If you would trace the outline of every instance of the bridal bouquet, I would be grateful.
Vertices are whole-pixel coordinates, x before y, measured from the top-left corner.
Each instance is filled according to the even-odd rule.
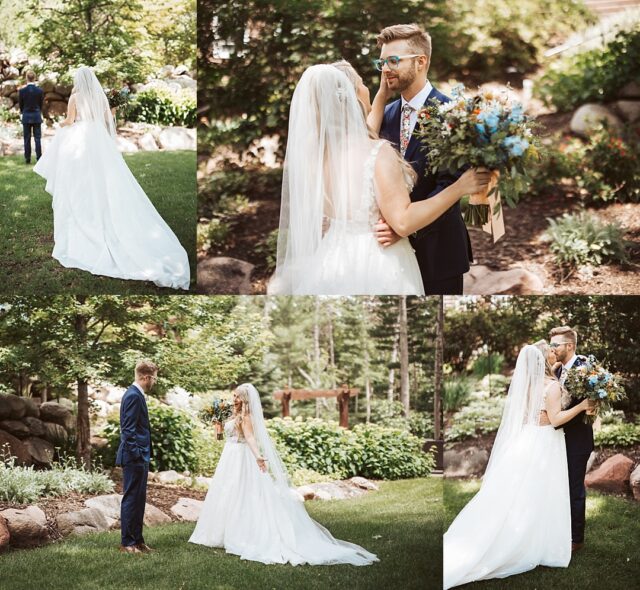
[[[609,407],[612,403],[626,398],[626,394],[618,378],[607,370],[603,365],[596,360],[594,356],[590,355],[584,364],[578,367],[571,368],[567,373],[564,384],[573,397],[589,399],[597,403],[595,415],[585,415],[585,422],[593,422],[602,409]]]
[[[460,84],[452,89],[452,99],[449,103],[437,104],[423,108],[419,113],[416,134],[423,141],[432,172],[447,170],[453,173],[464,167],[484,167],[493,171],[493,178],[485,193],[471,195],[464,219],[469,225],[480,226],[487,224],[491,216],[499,216],[501,212],[500,194],[510,207],[514,207],[531,181],[526,171],[530,163],[539,157],[539,141],[534,132],[534,126],[523,113],[523,107],[518,103],[509,103],[506,99],[486,90],[473,99],[463,96],[464,86]],[[490,213],[490,198],[494,193],[493,209]]]
[[[121,89],[112,89],[106,92],[106,93],[110,108],[119,108],[124,106],[128,103],[130,91],[126,86]]]
[[[204,421],[213,424],[216,428],[218,440],[222,438],[222,425],[232,414],[232,405],[230,402],[222,400],[218,398],[214,398],[211,404],[204,407],[200,413],[200,418]]]

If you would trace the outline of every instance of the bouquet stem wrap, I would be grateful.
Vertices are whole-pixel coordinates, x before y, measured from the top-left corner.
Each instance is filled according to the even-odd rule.
[[[482,230],[492,235],[494,243],[498,241],[505,233],[504,220],[502,214],[502,206],[498,186],[500,172],[494,169],[491,174],[491,178],[489,183],[484,191],[471,194],[464,219],[468,225],[482,227]]]

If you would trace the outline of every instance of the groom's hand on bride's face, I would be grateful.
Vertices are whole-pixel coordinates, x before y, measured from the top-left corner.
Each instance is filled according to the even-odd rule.
[[[380,245],[384,247],[390,246],[394,244],[401,239],[399,235],[395,233],[393,229],[389,226],[383,218],[380,218],[377,223],[374,227],[375,236]]]

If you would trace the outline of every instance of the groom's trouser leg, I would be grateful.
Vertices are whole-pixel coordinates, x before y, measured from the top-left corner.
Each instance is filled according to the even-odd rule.
[[[123,497],[121,505],[121,542],[123,546],[131,546],[139,543],[142,536],[142,526],[144,515],[144,507],[146,499],[146,486],[148,471],[148,463],[140,462],[142,463],[132,463],[123,465]]]
[[[31,124],[24,123],[23,126],[24,151],[25,161],[30,161],[31,157]]]
[[[35,145],[36,158],[39,160],[42,154],[41,143],[41,124],[33,124],[33,133]]]
[[[463,295],[463,275],[459,275],[457,276],[437,281],[424,281],[425,293],[427,295]]]
[[[586,473],[586,468],[590,453],[585,454],[576,454],[568,455],[569,483],[571,514],[572,543],[584,543],[586,502],[586,490],[584,482]]]

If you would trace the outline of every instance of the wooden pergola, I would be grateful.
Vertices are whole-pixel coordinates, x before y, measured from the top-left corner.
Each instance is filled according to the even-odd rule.
[[[339,423],[341,427],[348,428],[349,412],[349,399],[358,395],[360,390],[356,388],[351,388],[344,383],[340,388],[335,389],[317,390],[287,388],[274,392],[274,398],[281,401],[282,413],[282,417],[288,417],[290,414],[290,402],[293,400],[306,400],[320,398],[337,398],[340,419]]]

